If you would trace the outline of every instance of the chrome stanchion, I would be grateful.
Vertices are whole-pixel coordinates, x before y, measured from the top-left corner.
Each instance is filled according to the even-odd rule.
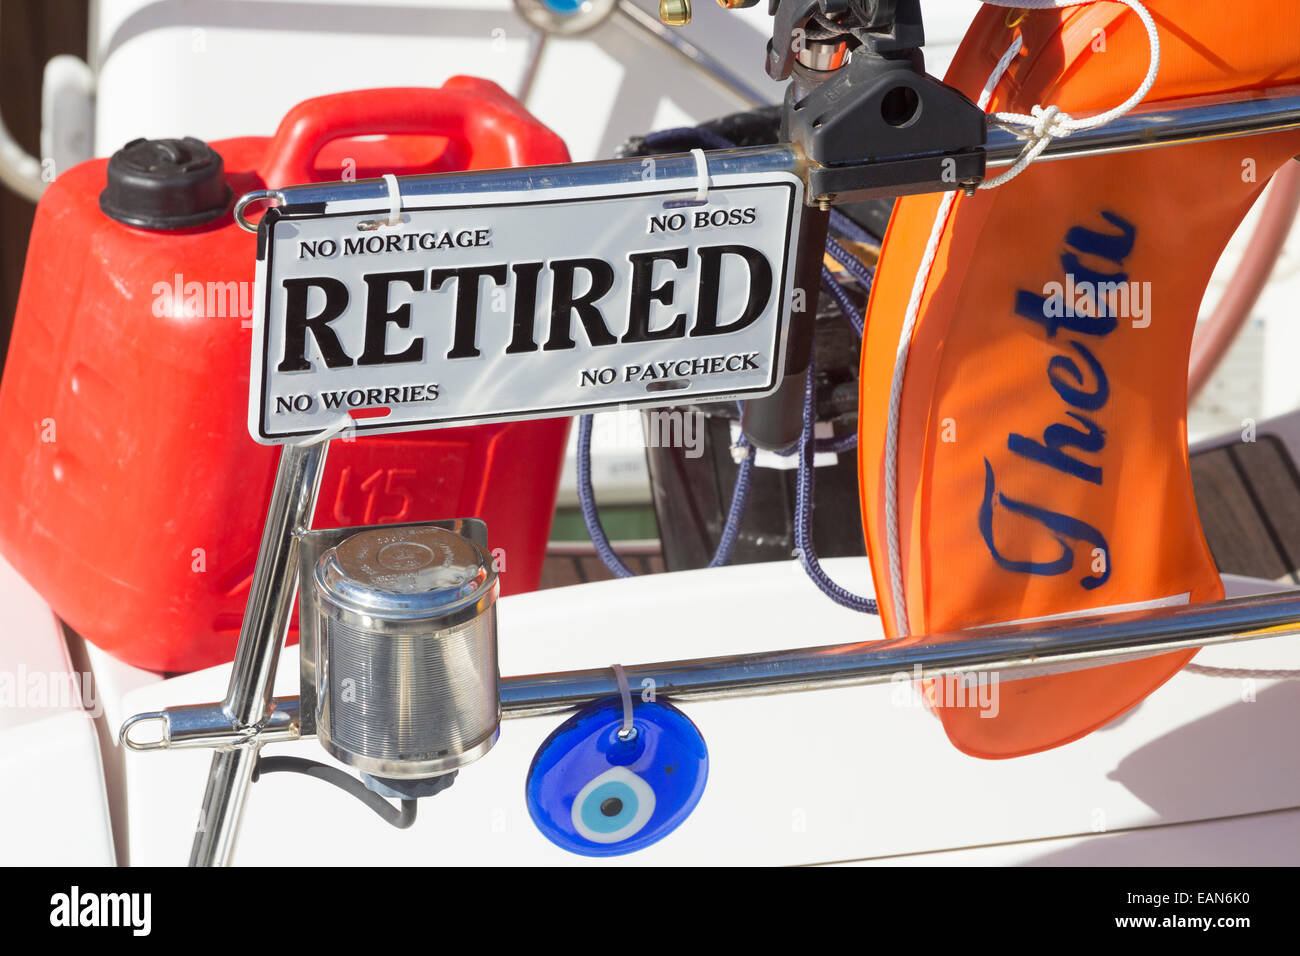
[[[239,741],[214,755],[190,858],[192,867],[229,864],[247,791],[261,744],[259,730],[270,721],[273,708],[273,684],[279,657],[285,639],[298,581],[298,533],[310,527],[328,448],[328,439],[308,445],[287,445],[282,449],[228,688],[220,709]]]

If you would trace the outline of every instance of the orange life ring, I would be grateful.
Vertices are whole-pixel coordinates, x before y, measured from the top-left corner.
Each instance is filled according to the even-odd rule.
[[[1199,525],[1188,467],[1186,424],[1188,350],[1204,289],[1224,246],[1274,171],[1300,152],[1300,133],[1279,133],[1035,165],[1003,187],[957,198],[946,222],[913,333],[899,416],[897,482],[902,584],[909,632],[928,633],[1157,600],[1202,602],[1222,598],[1222,585]],[[1148,36],[1136,15],[1119,3],[1034,11],[1009,29],[1004,8],[986,8],[975,18],[946,79],[975,99],[1017,32],[1025,45],[997,87],[989,109],[1021,112],[1052,103],[1077,117],[1110,109],[1130,96],[1149,67]],[[935,708],[956,747],[980,758],[1010,757],[1064,744],[1102,726],[1149,694],[1192,658],[1187,651],[1068,673],[999,682],[997,716],[947,700]],[[1244,0],[1228,5],[1193,0],[1148,0],[1161,40],[1163,63],[1147,103],[1300,81],[1300,37],[1289,3]],[[863,519],[886,633],[898,634],[886,547],[884,455],[890,388],[903,318],[941,198],[920,195],[899,201],[885,240],[870,303],[861,369],[860,484]]]

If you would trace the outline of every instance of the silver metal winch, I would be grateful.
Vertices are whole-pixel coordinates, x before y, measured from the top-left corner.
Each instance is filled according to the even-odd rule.
[[[495,609],[499,578],[487,551],[483,522],[470,520],[313,532],[304,536],[301,621],[303,694],[313,694],[317,737],[330,755],[364,773],[371,788],[421,796],[410,783],[449,774],[487,753],[499,735],[500,711]]]

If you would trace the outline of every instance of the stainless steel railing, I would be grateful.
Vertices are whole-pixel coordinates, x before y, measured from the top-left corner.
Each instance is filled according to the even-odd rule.
[[[635,687],[650,679],[657,694],[676,700],[696,700],[795,692],[943,677],[995,674],[1002,680],[1111,663],[1183,649],[1300,634],[1300,590],[1207,603],[992,627],[884,641],[861,642],[671,662],[623,665],[628,681]],[[132,718],[123,728],[123,743],[134,750],[240,746],[249,735],[232,726],[221,703],[172,708]],[[590,669],[503,678],[501,690],[502,715],[506,718],[535,716],[566,711],[620,692],[610,668]],[[312,715],[300,713],[297,696],[275,697],[271,717],[260,733],[261,743],[302,739],[314,735]],[[147,720],[163,724],[159,741],[133,742],[129,729]]]

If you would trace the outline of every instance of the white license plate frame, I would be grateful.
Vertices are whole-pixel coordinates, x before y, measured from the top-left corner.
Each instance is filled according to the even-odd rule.
[[[779,387],[785,355],[804,187],[791,171],[767,170],[715,177],[701,205],[681,181],[522,189],[513,193],[414,196],[400,199],[400,226],[386,225],[396,202],[339,201],[296,208],[291,201],[267,213],[259,229],[248,425],[251,437],[262,444],[283,444],[342,429],[375,434],[576,414],[620,407],[648,407],[764,397]],[[589,324],[575,305],[559,323],[547,311],[595,291],[601,269],[574,260],[602,261],[614,273],[611,288],[591,302],[600,317]],[[458,314],[462,287],[473,285],[477,306],[471,334],[462,337]],[[540,262],[533,285],[532,330],[515,328],[530,310],[518,302],[530,270]],[[771,286],[757,315],[739,331],[719,331],[748,317],[762,286],[766,259]],[[321,322],[337,303],[337,289],[326,280],[343,283],[347,303],[335,317]],[[632,329],[633,301],[647,302],[643,323]],[[640,334],[662,335],[683,325],[683,336],[642,340]],[[702,317],[715,287],[712,325]],[[496,270],[494,275],[467,275],[475,268]],[[409,357],[418,340],[423,343],[418,361]],[[326,240],[333,240],[332,255],[320,255]]]

